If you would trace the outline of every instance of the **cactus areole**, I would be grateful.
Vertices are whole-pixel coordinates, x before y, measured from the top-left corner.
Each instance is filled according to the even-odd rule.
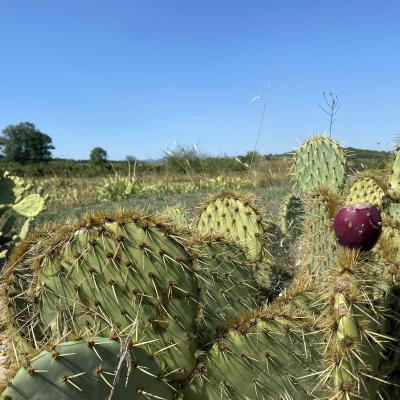
[[[337,239],[338,243],[344,247],[355,248],[366,251],[371,249],[375,245],[379,238],[382,229],[381,222],[381,216],[378,208],[370,204],[355,204],[351,205],[346,205],[339,209],[334,219],[333,226]]]

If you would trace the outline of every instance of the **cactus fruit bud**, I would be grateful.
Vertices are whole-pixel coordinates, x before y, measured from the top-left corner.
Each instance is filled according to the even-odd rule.
[[[360,249],[365,251],[370,249],[375,245],[379,238],[382,228],[380,211],[373,205],[365,203],[361,204],[347,205],[339,209],[334,219],[333,226],[337,239],[338,243],[344,247]]]

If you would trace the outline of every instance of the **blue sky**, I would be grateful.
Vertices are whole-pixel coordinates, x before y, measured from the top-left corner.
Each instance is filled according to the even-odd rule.
[[[329,124],[328,117],[317,107],[324,91],[337,93],[341,104],[333,130],[335,138],[350,146],[365,148],[389,149],[400,132],[400,7],[399,1],[343,0],[252,1],[222,0],[204,1],[65,0],[0,0],[0,128],[23,121],[30,121],[53,138],[54,156],[83,159],[95,145],[105,147],[111,159],[123,159],[127,154],[141,158],[160,157],[164,150],[174,148],[175,144],[193,145],[210,154],[242,154],[254,147],[263,101],[251,102],[252,97],[263,95],[267,107],[258,147],[261,153],[278,153],[290,150],[310,135],[327,131]]]

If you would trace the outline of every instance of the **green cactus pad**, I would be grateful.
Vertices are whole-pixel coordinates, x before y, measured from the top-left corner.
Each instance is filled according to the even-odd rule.
[[[302,399],[319,398],[320,388],[316,387],[314,373],[322,369],[320,356],[317,350],[317,340],[321,337],[313,331],[314,318],[293,307],[291,303],[296,296],[291,293],[286,296],[281,297],[261,312],[251,312],[238,317],[238,319],[222,338],[217,340],[205,357],[201,359],[188,384],[183,391],[185,400],[206,400],[235,399],[239,400],[254,399]]]
[[[270,222],[267,227],[266,232],[269,238],[269,242],[267,246],[266,255],[262,261],[258,263],[258,267],[256,271],[256,279],[263,292],[269,299],[273,298],[280,293],[292,277],[295,270],[293,263],[293,250],[292,246],[293,242],[285,235],[277,224]]]
[[[0,268],[2,267],[10,250],[14,248],[17,243],[24,239],[27,235],[33,218],[45,209],[45,204],[48,197],[44,197],[39,194],[29,193],[32,189],[32,185],[26,183],[22,178],[10,176],[6,173],[0,172],[0,215],[1,219],[0,226]],[[17,224],[25,218],[26,218],[21,227]]]
[[[37,194],[31,194],[25,197],[20,201],[12,206],[12,209],[18,214],[25,217],[33,217],[38,215],[45,207],[45,198]]]
[[[194,352],[196,348],[195,331],[195,321],[198,310],[198,286],[192,271],[192,258],[173,226],[166,225],[161,218],[149,216],[138,211],[132,211],[92,215],[66,227],[58,226],[49,234],[39,236],[37,242],[31,241],[30,248],[23,260],[15,262],[10,272],[10,300],[22,332],[33,342],[50,337],[59,338],[68,333],[81,337],[85,335],[100,336],[116,335],[123,336],[133,332],[134,342],[141,343],[148,352],[155,355],[164,372],[170,374],[170,378],[183,379],[194,367]],[[21,293],[21,288],[27,285],[28,289]],[[37,328],[34,338],[32,326]]]
[[[321,186],[325,186],[331,188],[331,190],[338,191],[343,187],[346,177],[346,157],[342,148],[330,138],[322,136],[314,136],[308,140],[294,152],[293,166],[295,177],[300,188],[305,192],[310,192]]]
[[[301,228],[302,220],[304,213],[304,205],[302,201],[297,195],[289,194],[285,199],[282,205],[281,210],[281,226],[282,232],[286,235],[290,235],[294,237],[298,236],[301,232]]]
[[[400,201],[400,146],[398,145],[396,150],[396,154],[392,164],[388,182],[389,188],[389,194],[392,199],[396,201]]]
[[[338,200],[336,195],[328,189],[321,188],[309,194],[305,204],[304,231],[299,240],[301,246],[299,253],[301,262],[308,267],[311,273],[316,274],[326,273],[335,263],[335,256],[337,247],[338,247],[332,226],[332,221],[336,213],[338,206]]]
[[[192,245],[194,256],[194,265],[195,273],[198,278],[200,293],[200,311],[198,319],[200,333],[204,340],[210,340],[216,336],[217,332],[230,323],[239,313],[257,306],[257,298],[259,291],[254,277],[256,266],[248,262],[244,250],[237,244],[221,237],[208,235],[196,238]]]
[[[166,383],[159,378],[160,372],[156,362],[143,349],[137,348],[127,349],[124,360],[120,358],[123,350],[118,342],[102,338],[95,338],[84,341],[67,342],[59,345],[50,350],[42,352],[31,360],[26,368],[21,368],[0,396],[1,400],[53,399],[62,400],[91,400],[95,399],[102,400],[108,399],[113,389],[113,399],[118,400],[173,399],[172,392]],[[116,379],[116,371],[119,375],[119,379]]]
[[[30,185],[26,184],[24,180],[19,177],[11,176],[7,173],[3,173],[0,179],[0,204],[5,205],[11,205],[17,203],[22,200],[24,195],[26,191],[30,189]]]
[[[248,259],[251,261],[257,261],[262,259],[264,255],[268,239],[265,233],[267,223],[264,220],[256,205],[254,196],[244,196],[230,192],[223,192],[210,198],[203,207],[197,222],[197,226],[200,233],[205,234],[215,234],[229,237],[240,243],[247,248]]]
[[[363,175],[363,174],[354,178],[347,192],[347,195],[344,201],[344,204],[354,204],[367,203],[372,204],[379,208],[382,208],[385,197],[385,192],[381,185],[375,178]]]

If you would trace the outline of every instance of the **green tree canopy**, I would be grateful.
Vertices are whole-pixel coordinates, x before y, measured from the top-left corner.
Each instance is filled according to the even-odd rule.
[[[107,159],[107,154],[106,150],[101,147],[96,147],[91,151],[90,156],[90,162],[96,165],[104,165]]]
[[[0,148],[5,160],[10,161],[18,162],[23,164],[47,161],[51,160],[51,150],[55,148],[52,145],[52,140],[48,135],[41,132],[37,129],[33,123],[27,122],[23,122],[16,125],[10,125],[2,130],[2,135],[0,138]]]

